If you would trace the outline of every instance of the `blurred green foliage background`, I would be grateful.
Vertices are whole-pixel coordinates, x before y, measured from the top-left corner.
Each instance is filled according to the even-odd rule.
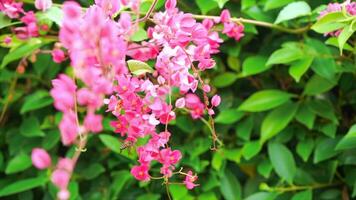
[[[218,199],[235,200],[243,199],[252,200],[308,200],[313,199],[328,200],[353,199],[356,195],[356,128],[355,124],[356,88],[355,36],[351,37],[340,56],[336,38],[326,37],[307,28],[315,22],[319,12],[331,1],[321,0],[300,1],[291,8],[283,8],[295,0],[178,0],[178,6],[181,10],[195,14],[219,15],[223,8],[229,9],[233,16],[272,23],[277,22],[280,26],[296,29],[307,27],[304,31],[293,33],[245,23],[245,37],[239,42],[226,38],[219,54],[215,56],[218,65],[203,77],[211,82],[222,99],[216,118],[217,133],[225,145],[215,152],[210,150],[211,142],[209,130],[201,121],[192,119],[189,115],[182,113],[169,127],[173,135],[171,146],[181,150],[184,155],[180,165],[187,169],[192,169],[198,174],[200,186],[190,192],[181,185],[172,185],[169,190],[174,200],[196,199],[201,200],[214,200]],[[35,59],[29,54],[38,48],[50,50],[54,43],[49,39],[34,39],[24,44],[20,42],[12,53],[5,47],[0,48],[0,59],[2,63],[0,70],[0,108],[2,112],[0,124],[0,199],[55,199],[56,189],[48,180],[48,171],[37,171],[31,164],[30,154],[33,147],[43,147],[51,153],[52,158],[72,155],[75,149],[62,147],[57,126],[61,116],[52,106],[53,101],[48,92],[51,87],[51,80],[60,72],[70,73],[69,63],[57,64],[52,62],[50,54],[40,54]],[[120,152],[120,142],[109,125],[110,116],[106,115],[104,122],[105,129],[102,133],[90,136],[86,152],[81,155],[70,185],[71,199],[125,199],[151,200],[168,198],[164,187],[159,180],[141,184],[130,175],[130,167],[135,164],[134,154],[127,151]],[[28,65],[23,73],[16,72],[19,60],[28,55]],[[0,18],[0,39],[9,32],[10,27]],[[142,11],[146,11],[152,2],[143,2]],[[89,6],[92,2],[82,0],[82,6]],[[156,9],[161,9],[164,1],[160,1]]]

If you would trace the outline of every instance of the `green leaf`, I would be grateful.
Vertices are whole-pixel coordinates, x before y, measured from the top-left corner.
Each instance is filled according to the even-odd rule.
[[[241,186],[240,184],[233,173],[231,171],[227,170],[225,170],[225,174],[221,177],[220,190],[223,196],[226,200],[241,200]]]
[[[310,56],[307,56],[291,64],[290,68],[289,69],[289,74],[293,77],[296,82],[300,82],[299,81],[302,76],[309,68],[313,61],[314,57]]]
[[[147,63],[137,60],[128,60],[127,62],[130,72],[134,75],[139,76],[148,73],[153,73],[154,71],[151,66],[150,67]]]
[[[323,138],[325,139],[320,140],[316,146],[315,148],[314,157],[313,161],[315,164],[333,157],[338,154],[338,153],[339,152],[334,150],[339,140],[337,139],[327,138]]]
[[[302,104],[301,107],[300,105],[296,114],[296,120],[301,123],[305,125],[308,129],[312,129],[314,125],[314,122],[316,117],[315,113],[310,110],[306,105]]]
[[[220,9],[224,7],[225,3],[229,1],[230,0],[214,0],[218,5]]]
[[[216,88],[221,88],[229,86],[234,83],[237,79],[238,78],[237,74],[229,72],[225,72],[225,73],[220,74],[214,78],[212,82],[214,86],[218,87]]]
[[[120,144],[119,139],[110,135],[105,134],[101,134],[100,133],[99,138],[103,143],[104,145],[116,153],[122,153],[120,152],[121,142]]]
[[[355,31],[354,29],[353,31],[350,25],[348,25],[344,27],[340,34],[337,38],[338,38],[338,42],[340,51],[341,56],[343,51],[344,46],[349,38],[352,36]]]
[[[111,198],[109,199],[118,199],[120,193],[127,183],[128,181],[132,179],[132,176],[130,172],[126,170],[120,170],[122,171],[115,172],[114,178],[113,182],[110,187],[110,194]]]
[[[282,48],[273,52],[271,56],[269,58],[267,62],[267,65],[282,64],[286,64],[299,59],[302,58],[303,54],[301,50],[296,48]]]
[[[139,27],[137,31],[132,35],[130,39],[132,40],[130,41],[139,42],[145,40],[148,38],[146,31],[141,27]]]
[[[311,101],[307,104],[310,110],[311,110],[316,114],[321,117],[331,120],[334,124],[338,124],[338,120],[336,116],[335,115],[334,109],[330,102],[325,100],[317,99]]]
[[[255,156],[261,151],[262,147],[261,143],[258,141],[249,141],[251,142],[246,142],[243,147],[242,152],[243,157],[247,160],[249,160],[253,157]]]
[[[49,19],[54,22],[59,26],[61,26],[63,17],[63,12],[61,8],[60,10],[60,8],[56,6],[53,6],[44,12],[44,16],[45,16]]]
[[[28,155],[24,153],[21,153],[19,154],[10,160],[5,170],[6,175],[7,174],[11,174],[19,172],[24,170],[28,168],[32,165],[31,159]]]
[[[96,178],[98,176],[104,172],[105,172],[105,168],[101,165],[97,163],[94,163],[92,164],[88,167],[81,171],[82,174],[84,178],[88,180]]]
[[[268,146],[268,155],[271,161],[273,167],[278,175],[285,180],[290,184],[292,184],[294,177],[296,173],[296,166],[293,155],[288,148],[281,144],[277,143],[269,143]]]
[[[11,20],[10,18],[5,15],[5,14],[1,12],[0,15],[0,29],[1,29],[8,26],[12,25]]]
[[[304,94],[311,96],[314,95],[320,94],[328,91],[334,87],[337,83],[333,81],[331,81],[315,74],[307,83],[304,90]]]
[[[267,159],[264,160],[260,163],[259,164],[257,168],[258,173],[262,175],[263,177],[267,178],[269,177],[271,172],[273,168],[270,161]]]
[[[220,170],[222,166],[224,161],[224,157],[221,154],[221,152],[217,152],[213,154],[213,157],[211,162],[213,169],[214,169],[218,171]]]
[[[32,38],[27,42],[21,45],[12,51],[5,55],[2,61],[0,68],[1,69],[11,62],[21,58],[25,57],[29,55],[35,50],[39,48],[44,44],[40,39],[36,38]]]
[[[299,192],[296,194],[295,194],[291,200],[312,200],[312,190],[304,190],[306,191]]]
[[[250,137],[253,127],[253,118],[254,117],[250,116],[240,122],[236,127],[236,133],[238,137],[243,139],[243,140],[247,141],[251,138]]]
[[[275,193],[262,192],[258,192],[256,193],[255,193],[249,196],[245,199],[243,200],[275,200],[275,198],[279,195]]]
[[[347,133],[336,146],[336,150],[342,150],[356,148],[356,124],[352,126]]]
[[[309,54],[315,55],[313,62],[311,66],[311,67],[315,73],[316,73],[320,76],[330,80],[334,80],[337,69],[335,61],[333,58],[333,55],[330,50],[325,44],[318,40],[308,38],[306,41],[308,53]]]
[[[211,192],[206,192],[202,194],[201,193],[198,197],[198,200],[218,200],[218,199],[215,194],[214,192],[210,191]]]
[[[314,143],[313,139],[309,138],[307,138],[303,140],[298,142],[296,149],[297,154],[302,158],[304,162],[306,162],[310,156],[312,152],[314,147]]]
[[[325,44],[331,45],[335,47],[339,48],[338,39],[337,37],[332,37],[328,38],[325,42]],[[353,47],[347,43],[345,43],[343,48],[344,49],[342,50],[353,51]]]
[[[28,137],[42,137],[45,135],[43,131],[41,131],[40,126],[40,124],[37,118],[32,116],[31,117],[24,119],[24,120],[21,124],[20,128],[20,132],[23,136]]]
[[[285,128],[290,122],[293,119],[298,107],[298,104],[292,103],[286,103],[269,113],[263,121],[262,123],[261,130],[261,142],[263,143],[277,134]]]
[[[240,62],[238,58],[233,56],[228,56],[227,61],[228,67],[233,70],[237,72],[241,71],[240,70]]]
[[[41,186],[46,185],[44,184],[48,181],[47,177],[37,177],[39,178],[34,178],[26,179],[11,183],[11,184],[4,187],[0,189],[0,197],[2,197],[14,194],[28,190]]]
[[[300,1],[298,2],[294,2],[289,4],[282,9],[278,15],[278,16],[275,22],[277,24],[281,22],[286,21],[297,18],[303,16],[310,15],[311,13],[311,9],[309,5],[305,2],[304,1]]]
[[[265,3],[264,10],[266,11],[281,7],[287,5],[289,3],[293,2],[293,0],[267,0]]]
[[[293,95],[279,90],[272,89],[270,90],[264,90],[257,92],[252,95],[247,99],[239,106],[238,110],[252,112],[259,112],[271,109],[283,104],[289,100]]]
[[[30,95],[25,98],[25,101],[21,108],[20,113],[23,114],[29,111],[36,110],[47,106],[52,104],[53,103],[53,99],[52,99],[47,91],[41,90],[37,90],[36,92]]]
[[[160,195],[158,194],[146,193],[148,194],[144,194],[137,197],[137,200],[158,200],[160,199]]]
[[[196,3],[200,9],[202,13],[202,14],[206,14],[210,11],[216,8],[218,8],[218,4],[217,4],[216,0],[195,0]]]
[[[169,186],[169,190],[174,200],[183,200],[184,198],[188,193],[188,191],[186,187],[182,185],[180,185],[170,184]]]
[[[326,33],[331,32],[342,28],[346,25],[345,24],[337,22],[337,21],[345,19],[345,17],[343,13],[341,12],[332,12],[328,13],[321,18],[317,20],[317,22],[310,28],[319,33]]]
[[[226,110],[222,110],[217,117],[216,116],[215,122],[221,124],[232,124],[236,122],[242,118],[244,114],[243,112],[238,111],[235,109],[228,109]]]
[[[263,56],[250,56],[244,60],[242,67],[242,75],[244,76],[248,76],[258,74],[269,69],[271,67],[267,65],[266,66],[267,58]]]

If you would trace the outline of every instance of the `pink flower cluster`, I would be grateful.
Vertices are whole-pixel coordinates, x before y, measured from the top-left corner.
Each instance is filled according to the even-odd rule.
[[[341,4],[339,3],[329,3],[326,9],[320,12],[318,18],[319,19],[320,19],[324,16],[329,13],[342,11],[344,5],[346,12],[350,15],[356,15],[356,2],[345,1],[345,2]],[[324,35],[328,35],[337,37],[341,33],[342,29],[327,33]]]
[[[26,26],[22,26],[14,28],[14,31],[16,35],[19,39],[27,39],[33,37],[38,37],[41,31],[48,31],[48,27],[46,24],[40,25],[33,11],[29,11],[27,12],[22,8],[23,4],[22,2],[17,2],[13,0],[1,0],[0,5],[0,9],[4,14],[10,18],[14,19],[19,18],[21,21]],[[41,10],[44,11],[48,9],[52,6],[52,1],[50,0],[36,0],[35,3],[36,8]]]
[[[243,35],[243,26],[231,22],[229,11],[225,11],[217,21],[207,19],[200,23],[195,20],[191,14],[180,12],[176,7],[176,0],[167,0],[165,6],[165,11],[154,13],[152,20],[156,25],[147,29],[148,41],[137,43],[131,42],[130,38],[138,28],[138,21],[131,20],[131,16],[126,13],[121,13],[117,21],[112,18],[118,14],[121,7],[133,6],[134,10],[138,11],[139,0],[123,0],[119,1],[109,0],[96,0],[94,5],[88,8],[84,14],[81,7],[76,2],[68,1],[63,4],[63,19],[59,34],[60,44],[53,49],[52,55],[55,62],[62,62],[66,56],[61,49],[62,45],[66,49],[73,69],[73,78],[61,73],[52,83],[54,88],[50,92],[54,100],[54,107],[64,113],[59,126],[63,145],[80,144],[82,137],[90,132],[97,133],[102,130],[102,116],[95,113],[106,104],[107,112],[111,112],[117,120],[110,122],[115,132],[126,138],[124,144],[135,145],[140,138],[147,138],[149,142],[137,148],[138,162],[131,170],[132,176],[141,181],[147,181],[151,179],[150,170],[153,160],[161,164],[160,172],[165,180],[177,173],[185,174],[187,178],[183,182],[188,189],[195,188],[197,177],[190,170],[187,174],[174,171],[182,157],[182,153],[169,147],[169,141],[171,134],[168,130],[168,124],[175,119],[177,109],[188,110],[193,119],[200,119],[207,112],[210,116],[214,115],[214,108],[220,104],[221,98],[216,95],[209,101],[208,94],[211,90],[210,86],[202,81],[199,73],[216,65],[211,55],[219,52],[218,48],[223,41],[219,36],[218,32],[213,30],[213,26],[220,22],[224,24],[224,33],[238,41]],[[59,161],[55,170],[52,175],[52,182],[60,188],[59,199],[65,199],[70,195],[66,189],[75,161],[70,164],[67,159]],[[153,74],[133,76],[126,66],[127,57],[142,61],[155,60]],[[82,121],[78,117],[78,107],[86,111]],[[179,95],[177,99],[172,96],[172,88],[179,88]],[[195,93],[197,89],[202,89],[204,96],[204,102]],[[46,9],[46,2],[42,2],[42,9]],[[164,131],[159,131],[159,126],[164,127]]]

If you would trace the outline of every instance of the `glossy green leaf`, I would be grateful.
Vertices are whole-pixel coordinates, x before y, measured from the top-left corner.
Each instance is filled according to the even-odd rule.
[[[63,13],[62,9],[56,6],[52,6],[52,7],[45,11],[44,14],[47,18],[54,22],[59,26],[61,26],[63,17]]]
[[[218,115],[215,120],[216,123],[221,124],[232,124],[236,122],[242,118],[244,114],[244,113],[235,109],[228,109],[226,110],[222,110]]]
[[[220,170],[222,166],[224,161],[224,157],[223,156],[220,152],[215,152],[217,153],[214,153],[211,163],[213,168],[218,171]]]
[[[303,140],[298,142],[296,149],[297,154],[302,158],[304,162],[306,162],[310,156],[313,151],[314,147],[314,143],[313,139],[309,138]]]
[[[337,38],[338,38],[338,42],[340,51],[340,54],[342,54],[344,46],[349,38],[352,36],[355,31],[354,29],[353,31],[350,25],[346,25],[348,26],[345,26]]]
[[[332,37],[328,38],[325,42],[325,44],[331,45],[338,48],[339,46],[338,42],[338,38],[336,37]],[[352,51],[353,51],[353,47],[347,43],[345,43],[343,47],[343,50]]]
[[[245,59],[242,66],[242,75],[244,76],[248,76],[258,74],[269,69],[272,66],[266,65],[267,59],[266,57],[262,56],[252,56]]]
[[[215,193],[211,191],[209,192],[203,193],[198,196],[198,200],[218,200],[218,199],[215,194]]]
[[[188,191],[186,187],[182,185],[178,185],[173,184],[169,185],[169,189],[170,193],[174,200],[175,199],[180,200],[184,200],[184,198],[188,193]]]
[[[286,64],[299,59],[302,58],[303,55],[301,50],[300,49],[292,48],[282,48],[273,52],[271,56],[269,57],[267,62],[266,65],[282,64]]]
[[[105,168],[101,165],[97,163],[94,163],[92,164],[83,170],[81,172],[84,178],[88,180],[96,178],[98,176],[104,172],[105,172]]]
[[[250,159],[258,154],[262,148],[262,146],[260,142],[258,141],[252,141],[245,143],[245,145],[243,146],[242,153],[243,157],[247,160],[251,160]]]
[[[281,7],[286,5],[294,1],[292,0],[267,0],[264,5],[264,10],[266,11]]]
[[[283,91],[271,89],[272,90],[264,90],[254,93],[239,106],[238,110],[252,112],[259,112],[271,109],[283,104],[289,100],[293,95],[285,92]]]
[[[5,66],[11,62],[27,56],[29,55],[35,50],[39,48],[44,44],[40,39],[36,38],[32,38],[27,42],[23,44],[9,53],[5,55],[1,63],[0,69],[4,68]]]
[[[138,198],[137,196],[137,200],[158,200],[160,199],[160,195],[159,194],[155,194],[149,193],[148,194],[144,194],[139,196]]]
[[[138,42],[148,39],[148,36],[146,31],[141,27],[139,27],[137,31],[132,35],[130,39],[135,42]]]
[[[111,199],[118,199],[120,193],[123,189],[129,180],[133,179],[133,178],[130,172],[126,170],[120,170],[122,171],[115,172],[113,183],[111,185],[110,189],[110,193]]]
[[[275,198],[279,195],[275,193],[262,192],[258,192],[256,193],[251,195],[244,199],[245,200],[275,200]]]
[[[30,156],[24,153],[21,153],[17,155],[9,161],[7,166],[5,170],[6,175],[7,174],[11,174],[19,172],[24,170],[30,167],[32,164]]]
[[[218,8],[218,2],[217,4],[216,0],[195,0],[196,3],[200,9],[202,13],[202,14],[206,14],[210,11],[214,9]]]
[[[337,21],[345,19],[345,15],[341,12],[331,12],[324,15],[324,16],[317,20],[315,24],[311,27],[313,30],[319,33],[326,33],[331,32],[342,28],[346,25]]]
[[[356,148],[356,125],[353,125],[346,134],[337,145],[336,148],[337,150],[341,150],[348,149]]]
[[[34,93],[30,95],[25,98],[25,101],[21,108],[20,113],[23,114],[27,112],[45,107],[52,104],[53,103],[53,99],[52,98],[47,91],[39,90]]]
[[[151,66],[150,67],[147,63],[137,60],[129,60],[127,61],[128,67],[131,73],[137,76],[143,75],[147,73],[153,73],[154,71]]]
[[[225,174],[221,177],[221,181],[220,190],[223,196],[226,200],[241,200],[241,186],[239,182],[235,176],[231,171],[227,170],[225,170]]]
[[[37,118],[35,117],[28,117],[30,118],[25,118],[20,127],[20,132],[23,136],[28,137],[41,137],[45,135],[43,131],[40,128],[40,124]]]
[[[291,64],[290,68],[289,69],[289,74],[293,77],[296,82],[299,82],[303,74],[308,70],[311,65],[313,61],[314,57],[310,56],[301,59]]]
[[[287,147],[282,144],[276,143],[269,143],[268,146],[268,155],[275,171],[281,178],[285,180],[290,184],[292,184],[294,177],[296,173],[296,166],[295,161],[293,155]]]
[[[315,95],[326,92],[333,88],[336,84],[335,82],[329,80],[317,75],[314,75],[307,83],[305,87],[304,93],[307,95]]]
[[[318,163],[322,161],[326,160],[333,157],[338,154],[338,151],[335,150],[336,144],[337,146],[338,141],[337,139],[325,138],[321,140],[316,144],[314,155],[314,160],[313,158],[314,163]]]
[[[263,143],[277,134],[285,128],[295,116],[298,106],[297,104],[293,103],[287,103],[270,112],[263,121],[262,123],[261,130],[261,142]]]
[[[331,120],[334,124],[338,124],[338,120],[335,114],[334,109],[332,105],[329,101],[319,99],[317,100],[313,100],[309,102],[308,103],[307,105],[309,109],[313,111],[316,114],[321,117]]]
[[[262,175],[263,177],[267,178],[269,177],[271,173],[273,168],[270,161],[267,159],[264,160],[260,163],[259,164],[257,168],[258,173]]]
[[[224,5],[230,0],[214,0],[218,5],[220,9],[224,7]]]
[[[0,197],[2,197],[14,194],[28,190],[44,185],[48,180],[47,177],[37,177],[39,178],[34,178],[24,179],[14,182],[0,189]]]
[[[298,194],[293,195],[293,198],[290,200],[310,200],[314,199],[312,197],[312,190],[306,190],[304,191],[296,193]]]
[[[119,139],[113,136],[105,134],[100,134],[99,137],[101,141],[102,141],[104,145],[116,153],[121,153],[120,149],[121,145],[121,142],[120,144]]]
[[[9,26],[13,23],[11,23],[11,19],[5,15],[5,14],[1,12],[0,15],[0,29],[4,28],[5,27]]]
[[[297,1],[299,2],[294,2],[289,4],[282,9],[278,15],[278,16],[275,22],[276,24],[293,19],[303,16],[310,15],[311,13],[311,9],[309,5],[306,2],[302,1]]]
[[[216,86],[218,88],[223,88],[229,86],[234,83],[237,79],[238,78],[237,74],[229,72],[224,73],[220,74],[214,78],[212,82],[214,86]]]
[[[315,117],[316,119],[316,114],[309,109],[305,104],[302,104],[302,105],[298,107],[298,112],[297,110],[296,117],[295,115],[297,121],[305,125],[308,129],[312,129],[314,125]]]

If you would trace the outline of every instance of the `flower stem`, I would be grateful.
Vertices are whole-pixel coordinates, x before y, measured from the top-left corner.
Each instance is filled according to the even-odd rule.
[[[264,183],[260,185],[260,189],[265,191],[272,192],[279,192],[281,193],[295,191],[302,190],[306,190],[310,189],[310,190],[323,188],[337,186],[342,184],[342,182],[338,181],[337,182],[327,183],[318,183],[310,185],[301,186],[297,186],[293,185],[288,187],[270,187],[266,184],[264,184]]]
[[[238,23],[242,23],[251,24],[255,25],[269,28],[278,30],[284,32],[294,34],[300,34],[305,32],[309,30],[311,26],[309,25],[308,25],[304,27],[294,29],[285,27],[271,23],[267,22],[249,19],[241,18],[231,18],[231,21]],[[220,18],[221,17],[217,16],[199,15],[193,15],[194,18],[197,19],[201,20],[206,19],[219,20]]]

